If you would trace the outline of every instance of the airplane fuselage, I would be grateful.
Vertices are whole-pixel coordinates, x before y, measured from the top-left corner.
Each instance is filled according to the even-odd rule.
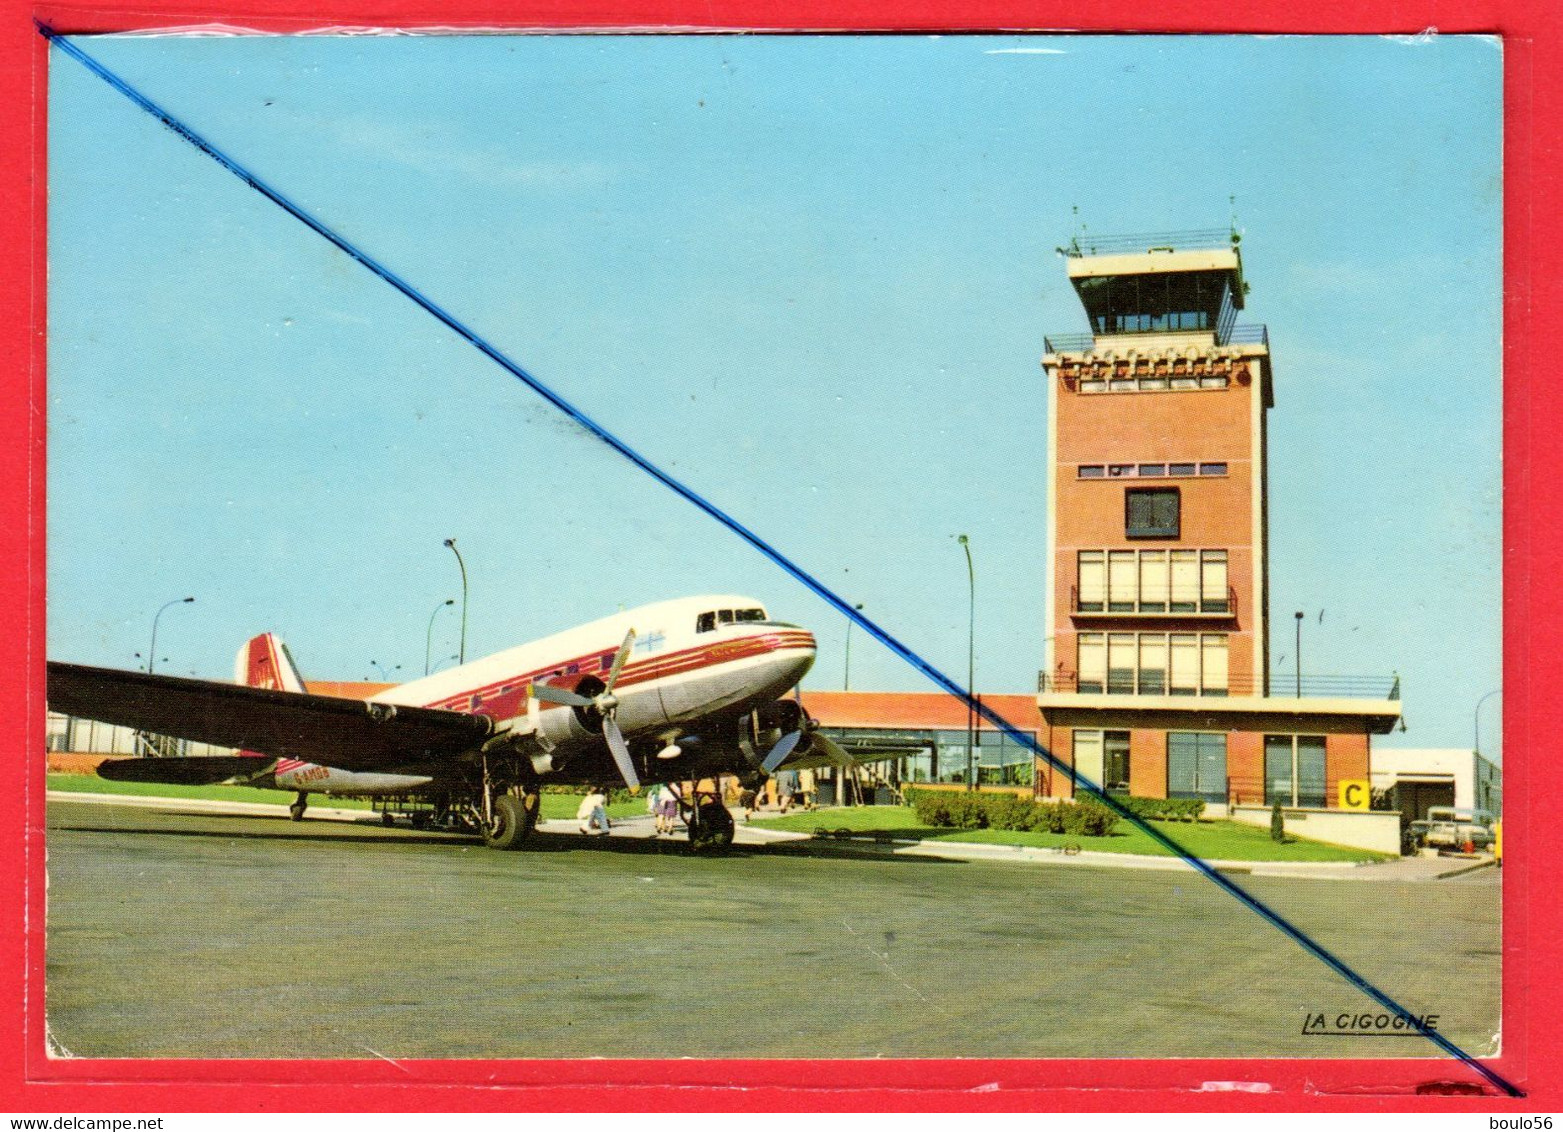
[[[581,764],[577,756],[603,748],[599,722],[581,709],[541,702],[529,692],[533,684],[547,684],[588,695],[600,690],[628,631],[635,631],[634,645],[614,688],[618,723],[634,748],[640,748],[645,781],[672,780],[708,772],[696,758],[660,760],[645,757],[647,739],[661,747],[693,728],[719,733],[725,725],[783,696],[802,679],[815,658],[813,634],[794,625],[770,621],[759,601],[733,595],[713,595],[661,602],[621,613],[386,690],[369,697],[372,704],[435,708],[490,717],[498,730],[526,731],[536,748],[532,760],[539,781],[581,781]],[[293,759],[279,759],[273,774],[278,787],[304,792],[374,795],[413,794],[435,782],[436,774],[360,773]]]

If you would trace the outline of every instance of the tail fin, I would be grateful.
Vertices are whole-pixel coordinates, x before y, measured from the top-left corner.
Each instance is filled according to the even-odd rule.
[[[305,687],[286,645],[274,633],[266,632],[253,637],[240,648],[236,657],[235,682],[242,685],[299,692],[305,692]]]

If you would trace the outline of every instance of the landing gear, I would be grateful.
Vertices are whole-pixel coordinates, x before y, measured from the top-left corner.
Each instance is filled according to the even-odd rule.
[[[689,840],[692,851],[712,853],[722,852],[732,844],[735,834],[735,822],[730,812],[719,799],[703,800],[695,806],[688,822]]]
[[[307,805],[307,795],[304,791],[299,791],[294,802],[289,805],[289,812],[291,820],[296,821],[302,821]]]
[[[492,817],[484,824],[483,833],[485,844],[492,848],[504,850],[516,850],[533,831],[538,820],[540,795],[533,790],[519,795],[510,793],[500,794],[492,800]]]

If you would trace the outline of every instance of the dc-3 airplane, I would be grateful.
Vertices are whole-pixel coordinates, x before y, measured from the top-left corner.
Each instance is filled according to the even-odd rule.
[[[755,783],[780,768],[851,764],[850,755],[822,735],[796,699],[786,698],[813,664],[816,641],[807,629],[771,620],[760,602],[736,595],[684,598],[647,605],[391,688],[361,700],[308,693],[286,648],[273,633],[262,633],[240,647],[235,684],[49,662],[48,699],[53,711],[240,750],[237,756],[124,758],[102,762],[98,774],[117,781],[201,783],[241,782],[298,791],[291,813],[301,819],[310,793],[379,798],[385,813],[406,815],[415,827],[479,832],[492,848],[518,849],[538,820],[540,787],[547,784],[695,782],[727,773]],[[714,793],[679,794],[694,849],[722,849],[734,839],[734,819]]]

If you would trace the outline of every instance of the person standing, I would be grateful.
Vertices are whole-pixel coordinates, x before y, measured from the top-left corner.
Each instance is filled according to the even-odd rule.
[[[610,825],[606,812],[607,799],[604,789],[595,785],[582,801],[577,813],[581,834],[609,835]]]
[[[792,770],[783,770],[776,777],[780,813],[784,814],[788,813],[798,792],[799,786],[798,772]]]

